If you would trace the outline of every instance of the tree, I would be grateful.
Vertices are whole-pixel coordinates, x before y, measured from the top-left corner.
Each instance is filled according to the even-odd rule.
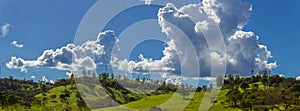
[[[241,81],[240,77],[238,76],[240,75],[236,75],[234,81],[234,85],[239,85]]]
[[[92,74],[91,71],[91,70],[87,70],[87,74],[90,78]]]
[[[258,89],[259,87],[259,85],[257,84],[252,84],[252,88],[254,89]]]
[[[93,79],[94,78],[96,78],[96,73],[94,71],[92,74]]]
[[[251,76],[254,76],[255,71],[253,70],[251,70]]]
[[[241,100],[241,95],[240,97],[241,93],[238,89],[233,89],[229,91],[226,95],[227,99],[226,97],[227,101],[227,103],[228,101],[230,105],[231,104],[233,106],[237,106],[238,101]]]
[[[229,74],[228,77],[229,83],[233,83],[234,78],[232,74]]]
[[[198,86],[196,89],[196,92],[201,92],[202,90],[202,88]]]
[[[217,75],[216,81],[217,87],[222,87],[223,81],[223,76],[219,75],[218,77]]]
[[[63,103],[65,111],[72,111],[72,106],[71,102],[69,98],[71,94],[71,92],[66,89],[63,91],[62,90],[62,94],[60,96],[60,101]]]
[[[240,86],[240,88],[242,88],[244,90],[248,88],[250,88],[249,84],[245,82],[242,82]]]
[[[82,72],[83,76],[87,76],[87,74],[86,70],[83,70]]]
[[[86,109],[87,107],[87,106],[85,102],[81,96],[79,92],[80,91],[77,91],[76,96],[78,98],[77,102],[77,106],[82,110],[82,109]]]
[[[206,92],[207,91],[207,87],[208,86],[204,85],[202,87],[203,92]]]
[[[186,89],[184,85],[181,85],[181,87],[179,91],[179,92],[183,97],[183,99],[187,99],[185,97],[191,94],[189,92],[187,89],[187,87]]]
[[[288,78],[284,79],[283,83],[285,86],[283,87],[289,88],[293,86],[296,82],[297,81],[293,78]]]
[[[114,79],[114,74],[112,72],[111,78]]]
[[[257,79],[256,78],[253,74],[251,77],[251,83],[259,82],[255,80]]]
[[[228,77],[228,81],[227,79],[229,86],[229,88],[232,89],[234,88],[234,78],[232,74],[229,74]]]
[[[117,76],[118,81],[119,80],[121,79],[121,75],[119,73]]]
[[[269,77],[270,82],[273,86],[278,87],[279,83],[281,83],[283,80],[283,78],[277,75]]]
[[[108,73],[102,73],[101,76],[103,79],[104,80],[108,79],[109,75]]]
[[[75,79],[74,74],[71,74],[70,80],[71,82],[70,81],[71,85],[73,85],[75,84]]]
[[[207,90],[208,92],[212,91],[213,87],[213,84],[209,84],[209,86]]]

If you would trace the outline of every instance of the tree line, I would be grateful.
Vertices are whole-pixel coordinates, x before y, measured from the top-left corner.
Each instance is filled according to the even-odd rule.
[[[276,75],[270,75],[270,71],[265,70],[259,71],[259,73],[255,75],[248,77],[239,77],[239,75],[235,75],[235,77],[231,74],[225,76],[224,83],[221,90],[229,90],[226,95],[226,99],[221,102],[226,107],[234,107],[242,109],[246,111],[258,111],[263,110],[261,111],[278,110],[289,110],[291,111],[300,110],[300,98],[299,100],[300,92],[300,81],[293,78],[286,78],[282,76]]]

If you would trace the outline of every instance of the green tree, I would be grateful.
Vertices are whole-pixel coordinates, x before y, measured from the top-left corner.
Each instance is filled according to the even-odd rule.
[[[75,77],[73,73],[72,72],[70,79],[71,86],[72,85],[76,84],[75,83]]]
[[[63,104],[65,111],[72,111],[72,106],[71,102],[69,98],[71,94],[71,92],[66,89],[63,91],[62,90],[62,94],[60,96],[60,100]]]
[[[242,82],[240,86],[240,88],[242,88],[244,90],[248,88],[250,88],[249,84],[245,82]]]
[[[238,89],[233,89],[229,91],[226,95],[227,99],[226,97],[226,101],[230,104],[232,104],[230,105],[236,107],[238,102],[239,102],[240,99],[241,101],[241,95],[240,97],[241,93]]]
[[[81,111],[82,110],[83,110],[88,108],[85,102],[81,96],[78,90],[76,93],[76,97],[78,98],[77,101],[77,105]]]
[[[205,85],[202,86],[202,91],[205,92],[207,91],[207,86]]]
[[[196,89],[196,92],[201,92],[202,90],[202,88],[198,86]]]
[[[241,80],[238,74],[237,73],[234,79],[234,85],[235,85],[239,86],[241,81]]]

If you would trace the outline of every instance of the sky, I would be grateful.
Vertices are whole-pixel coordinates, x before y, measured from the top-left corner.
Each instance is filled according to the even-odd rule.
[[[299,6],[300,2],[295,0],[285,0],[287,1],[275,0],[246,0],[253,4],[253,13],[251,17],[248,24],[245,28],[249,30],[253,31],[259,35],[261,39],[260,43],[267,45],[272,52],[272,54],[275,60],[278,61],[279,67],[273,70],[274,73],[282,73],[288,76],[300,76],[299,64],[300,66],[300,51],[296,50],[300,48],[300,33],[299,35],[300,27],[300,8]]]
[[[0,77],[8,77],[9,75],[19,79],[32,79],[31,76],[37,76],[34,78],[41,79],[45,76],[50,80],[52,80],[66,77],[66,69],[62,70],[55,68],[43,67],[50,64],[42,64],[31,67],[27,67],[27,72],[23,72],[19,69],[9,68],[5,65],[11,61],[11,57],[15,56],[25,61],[36,60],[42,55],[45,50],[53,49],[54,51],[69,44],[73,43],[79,25],[85,14],[98,0],[49,0],[45,1],[35,0],[0,0],[0,24],[1,28],[0,47],[0,57],[1,73]],[[296,50],[300,47],[300,40],[299,36],[300,26],[300,7],[298,5],[300,1],[292,0],[280,1],[282,0],[242,0],[252,4],[252,13],[248,19],[248,23],[244,26],[243,31],[252,31],[255,35],[259,37],[258,43],[267,46],[273,57],[268,60],[271,62],[277,62],[278,67],[271,71],[276,74],[284,74],[289,77],[295,77],[300,75],[300,58],[300,51]],[[157,10],[163,6],[149,6],[149,0],[146,5],[124,11],[125,15],[138,13],[140,17],[146,18],[135,18],[132,16],[122,16],[122,14],[115,18],[115,22],[110,23],[106,28],[116,30],[115,35],[120,37],[120,50],[131,46],[122,46],[122,41],[132,41],[125,37],[133,37],[132,42],[136,36],[142,36],[146,33],[156,33],[167,27],[173,27],[163,23],[167,21],[175,23],[178,22],[166,17],[162,11],[160,17],[157,17],[158,12],[152,12]],[[153,69],[154,73],[165,73],[167,72],[178,73],[163,64],[164,60],[168,61],[170,59],[163,54],[173,54],[164,48],[172,45],[172,42],[168,41],[167,36],[173,35],[166,32],[150,36],[155,39],[140,43],[133,49],[127,61],[119,61],[119,64],[122,63],[126,66],[130,63],[137,65],[144,63],[151,64],[146,68]],[[139,24],[129,26],[131,22],[135,22],[147,18],[155,19],[161,18],[161,21],[150,21],[142,22],[140,27]],[[129,29],[139,29],[145,24],[152,28],[152,31],[147,30],[143,33],[141,31],[131,30]],[[232,50],[229,54],[236,55],[235,46],[241,44],[238,42],[233,44],[228,43]],[[79,63],[86,63],[91,59],[85,58],[80,58]],[[113,36],[108,32],[98,36],[100,37]],[[161,71],[156,72],[157,66],[161,67]],[[127,31],[121,32],[125,27],[129,27]],[[154,58],[152,62],[144,58]],[[242,72],[250,72],[246,67]],[[189,70],[187,65],[187,69],[192,73],[198,70]],[[210,69],[203,66],[200,71],[206,71],[202,68]],[[156,25],[150,26],[149,24],[156,22]],[[124,23],[118,23],[123,19],[125,19]],[[141,68],[141,70],[146,67],[135,67],[136,69]],[[170,30],[176,32],[176,27]],[[248,63],[253,63],[253,61],[245,61]],[[229,65],[229,67],[234,67],[234,65]],[[237,11],[235,13],[244,13]],[[72,50],[74,48],[65,48]],[[226,19],[227,15],[222,18]],[[183,8],[181,10],[189,10]],[[166,53],[162,52],[165,49]],[[141,58],[140,54],[144,55]],[[223,16],[219,15],[221,19]],[[83,49],[87,47],[82,46]],[[235,39],[239,39],[237,36]],[[192,60],[187,62],[193,62]],[[173,57],[178,57],[178,55]],[[242,60],[241,62],[246,62]]]

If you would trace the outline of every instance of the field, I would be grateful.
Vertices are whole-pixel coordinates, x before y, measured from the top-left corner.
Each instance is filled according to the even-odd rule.
[[[185,111],[195,111],[199,110],[202,99],[205,93],[203,92],[195,92],[197,93],[192,93],[187,97],[186,98],[188,99],[183,99],[183,98],[180,94],[176,93],[159,95],[146,97],[138,101],[133,102],[119,106],[115,107],[97,109],[96,111],[129,111],[127,110],[134,111],[149,111],[152,107],[152,109],[156,108],[154,107],[162,109],[164,111],[184,110]],[[221,102],[216,102],[218,103],[213,104],[211,108],[208,110],[213,111],[218,111],[222,110],[233,111],[241,111],[240,109],[228,107],[229,108],[224,108]],[[229,91],[227,90],[222,90],[219,95],[217,99],[217,100],[221,100],[220,101],[225,99],[225,94]]]
[[[117,110],[126,111],[130,110],[137,111],[147,111],[152,108],[156,107],[161,109],[164,111],[184,110],[185,111],[194,111],[201,110],[200,104],[201,104],[205,92],[195,92],[197,93],[192,93],[184,100],[180,94],[176,93],[151,96],[146,97],[138,101],[133,102],[115,107],[97,109],[97,111],[108,111],[108,110],[112,111]],[[230,90],[220,90],[220,91],[217,97],[217,102],[212,105],[209,109],[209,111],[218,111],[222,110],[229,111],[242,111],[241,109],[232,107],[226,106],[226,104],[221,104],[223,103],[226,97],[226,93]],[[259,82],[255,84],[259,84],[259,89],[264,89],[263,83]],[[239,88],[240,91],[244,91],[243,90]],[[210,92],[213,93],[214,91]]]

